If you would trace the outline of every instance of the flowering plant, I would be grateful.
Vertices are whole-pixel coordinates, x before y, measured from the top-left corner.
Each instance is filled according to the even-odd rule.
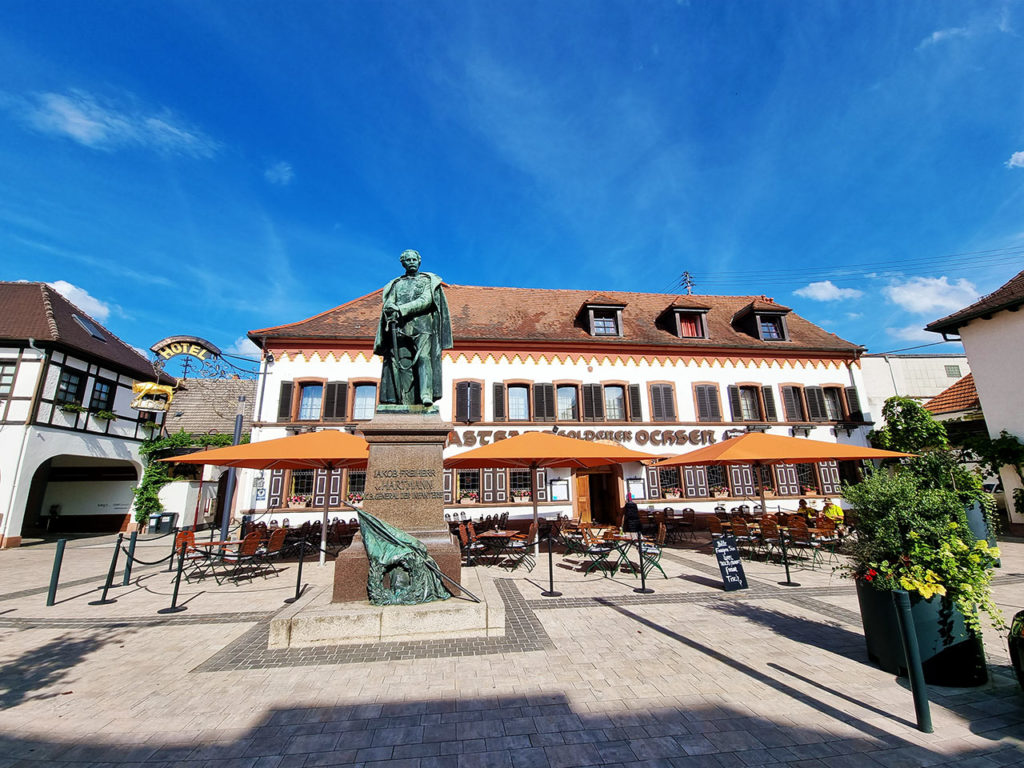
[[[678,487],[669,487],[664,489],[665,495],[669,496],[682,497],[682,488]]]
[[[310,502],[312,499],[311,495],[303,495],[299,494],[288,497],[288,503],[291,505],[305,505]]]
[[[728,487],[721,485],[715,485],[710,487],[710,493],[713,495],[724,495],[728,493]]]
[[[532,496],[531,491],[528,489],[519,489],[511,491],[513,499],[531,500]]]
[[[347,499],[350,503],[363,503],[363,497],[362,493],[355,492],[348,494]]]
[[[479,500],[478,492],[474,491],[465,491],[460,494],[460,501],[470,501],[475,502]]]
[[[1003,627],[1003,619],[991,596],[991,572],[1000,552],[983,540],[975,540],[967,525],[963,502],[956,493],[941,488],[930,488],[918,477],[908,472],[891,473],[883,470],[872,473],[863,482],[845,489],[844,495],[857,509],[858,535],[850,549],[851,562],[840,569],[847,575],[885,591],[904,589],[926,599],[937,596],[950,600],[962,611],[966,627],[980,633],[979,612],[987,613],[997,627]]]
[[[819,493],[817,487],[809,486],[804,484],[801,488],[801,495],[810,495]]]

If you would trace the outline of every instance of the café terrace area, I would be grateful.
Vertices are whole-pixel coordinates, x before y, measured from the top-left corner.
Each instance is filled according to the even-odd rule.
[[[421,768],[565,768],[588,765],[685,766],[829,766],[1018,765],[1024,762],[1024,701],[1012,673],[1004,637],[986,628],[990,682],[977,688],[929,688],[935,733],[918,732],[908,682],[882,671],[867,659],[854,585],[832,570],[844,560],[841,547],[788,548],[789,580],[766,520],[739,508],[706,528],[681,515],[648,514],[643,522],[647,594],[640,593],[636,537],[602,525],[582,529],[566,521],[542,526],[539,551],[517,545],[504,520],[483,515],[450,520],[452,532],[467,534],[465,586],[504,612],[503,632],[495,635],[268,649],[270,626],[300,585],[300,603],[331,589],[334,569],[307,554],[300,583],[294,554],[239,572],[181,580],[176,613],[159,613],[173,602],[174,572],[168,570],[172,536],[141,536],[127,587],[120,558],[106,604],[97,605],[115,544],[115,537],[85,537],[69,540],[53,607],[45,605],[55,549],[54,541],[36,541],[10,552],[0,603],[0,765],[314,766],[351,765]],[[1008,616],[1023,608],[1024,542],[1006,539],[994,584],[995,600]],[[748,588],[726,592],[711,544],[719,524],[739,537]],[[311,546],[320,542],[312,525],[302,534]],[[807,535],[828,537],[814,518]],[[799,522],[782,517],[776,527],[799,529]],[[347,522],[333,532],[344,547]],[[549,574],[548,532],[553,543]]]

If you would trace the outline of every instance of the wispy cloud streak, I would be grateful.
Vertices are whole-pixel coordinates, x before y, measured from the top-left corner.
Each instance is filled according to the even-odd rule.
[[[167,154],[175,154],[201,158],[211,158],[219,149],[219,143],[166,108],[148,108],[130,96],[118,100],[99,97],[81,90],[71,90],[65,93],[43,92],[24,97],[5,95],[0,99],[0,104],[31,128],[45,134],[69,139],[89,148],[105,151],[136,147]]]

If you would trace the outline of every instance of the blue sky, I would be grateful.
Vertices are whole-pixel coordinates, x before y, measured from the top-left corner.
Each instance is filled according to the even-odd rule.
[[[662,292],[674,290],[684,269],[694,275],[697,293],[767,294],[829,330],[879,353],[938,340],[921,326],[997,288],[1024,266],[1024,3],[944,2],[662,2],[657,0],[505,2],[63,2],[7,0],[0,32],[0,278],[50,281],[130,343],[143,348],[170,334],[191,333],[238,352],[249,329],[299,320],[370,291],[398,273],[397,255],[409,246],[422,252],[425,266],[451,283]]]

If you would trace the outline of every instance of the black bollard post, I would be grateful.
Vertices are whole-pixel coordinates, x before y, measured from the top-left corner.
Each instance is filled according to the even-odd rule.
[[[304,552],[306,543],[304,539],[300,543],[300,555],[297,572],[296,589],[294,597],[285,599],[284,603],[294,603],[300,598],[302,590],[302,574],[304,559]]]
[[[119,533],[104,586],[101,598],[96,601],[91,601],[88,605],[101,605],[116,602],[116,599],[108,599],[107,595],[113,581],[116,570],[117,562],[119,553],[123,539],[123,533]]]
[[[635,593],[646,594],[650,594],[654,592],[654,590],[646,587],[645,574],[646,576],[646,570],[644,566],[644,556],[642,546],[642,534],[638,529],[636,542],[637,546],[640,572],[641,576],[641,587],[633,590]]]
[[[66,539],[58,539],[57,544],[46,604],[47,608],[55,605],[55,597],[59,579],[63,556],[67,541]]]
[[[786,545],[786,534],[780,530],[779,536],[783,562],[785,568],[786,580],[778,583],[784,586],[800,586],[800,584],[791,580],[789,563]]]
[[[177,550],[177,542],[178,528],[174,528],[172,532],[172,538],[171,555],[168,561],[168,567],[167,571],[169,572],[173,570],[174,564],[174,555]]]
[[[908,592],[904,590],[893,590],[892,597],[898,620],[899,628],[907,663],[908,674],[913,697],[918,729],[925,733],[934,733],[930,712],[930,707],[920,654]]]
[[[127,556],[127,561],[125,566],[123,575],[122,586],[128,586],[130,583],[133,561],[138,534],[136,530],[131,532]]]
[[[183,565],[186,551],[186,547],[183,543],[180,548],[171,604],[168,608],[161,609],[156,612],[159,614],[167,614],[180,612],[186,610],[187,606],[178,606],[177,601],[183,569]]]
[[[549,526],[547,534],[547,548],[549,564],[549,589],[541,593],[542,596],[547,597],[557,597],[562,595],[562,593],[554,590],[553,579],[553,564],[552,543],[552,539],[551,535],[552,527]]]

